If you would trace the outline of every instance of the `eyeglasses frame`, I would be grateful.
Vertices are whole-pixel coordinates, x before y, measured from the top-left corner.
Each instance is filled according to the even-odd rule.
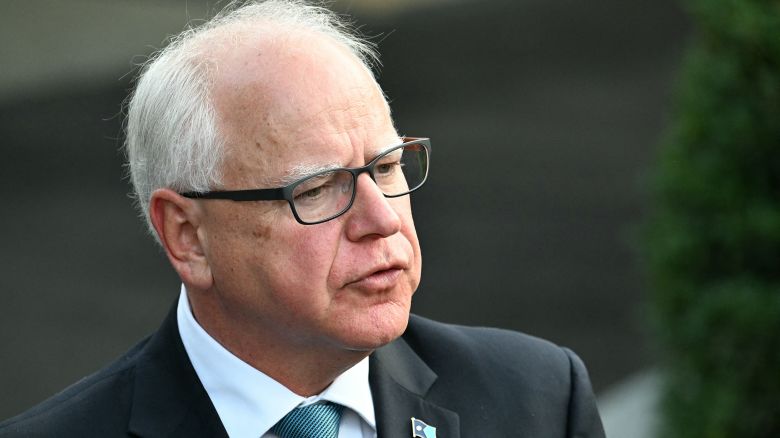
[[[353,205],[357,191],[357,180],[360,175],[367,172],[373,181],[376,182],[373,172],[373,168],[381,158],[396,150],[415,144],[420,144],[426,149],[427,155],[425,174],[424,179],[414,188],[398,195],[383,195],[388,198],[393,198],[403,196],[413,192],[420,188],[427,181],[431,152],[430,138],[422,137],[402,137],[402,143],[391,147],[379,154],[364,166],[353,168],[333,168],[314,173],[301,178],[284,187],[252,189],[198,192],[188,192],[180,193],[181,196],[192,199],[213,199],[230,200],[238,202],[283,200],[287,201],[296,220],[303,225],[314,225],[326,222],[336,218],[347,212]],[[294,205],[293,193],[295,188],[308,179],[336,171],[347,171],[353,176],[353,189],[350,201],[342,210],[322,220],[311,222],[304,221],[298,214]]]

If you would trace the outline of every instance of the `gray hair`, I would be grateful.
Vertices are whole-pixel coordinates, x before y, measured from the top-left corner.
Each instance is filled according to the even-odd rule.
[[[159,188],[169,188],[175,191],[204,191],[221,186],[221,167],[225,152],[225,144],[217,125],[217,115],[210,94],[214,71],[218,66],[214,57],[208,55],[206,44],[219,35],[229,32],[263,31],[266,24],[270,32],[285,33],[303,30],[315,32],[331,38],[349,49],[370,70],[379,60],[373,44],[357,36],[354,28],[333,12],[321,6],[309,4],[302,0],[256,0],[247,2],[232,2],[212,19],[197,27],[190,27],[172,39],[166,47],[151,56],[142,68],[136,86],[127,103],[125,130],[125,150],[136,203],[152,234],[156,238],[149,214],[149,203],[152,192]]]

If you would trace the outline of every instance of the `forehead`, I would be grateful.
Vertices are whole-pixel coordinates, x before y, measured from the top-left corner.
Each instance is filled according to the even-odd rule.
[[[310,33],[288,33],[281,36],[247,34],[222,45],[212,96],[217,110],[220,129],[228,141],[227,174],[238,167],[255,175],[262,173],[266,179],[280,177],[298,167],[333,164],[345,165],[357,155],[373,156],[396,139],[388,108],[381,91],[370,73],[349,50],[326,36]]]

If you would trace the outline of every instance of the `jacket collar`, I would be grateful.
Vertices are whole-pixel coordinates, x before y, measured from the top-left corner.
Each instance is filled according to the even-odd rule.
[[[412,437],[411,425],[413,417],[435,427],[439,436],[450,438],[458,438],[460,434],[459,418],[458,414],[427,400],[426,396],[438,377],[410,347],[402,337],[375,351],[370,358],[369,378],[376,414],[378,438]]]
[[[179,335],[176,320],[176,306],[172,307],[159,331],[151,337],[137,361],[135,372],[134,392],[129,427],[130,432],[142,437],[189,436],[228,437],[212,404],[189,360]]]
[[[157,333],[150,338],[138,359],[135,369],[135,384],[129,427],[130,432],[142,437],[189,436],[228,437],[216,411],[190,362],[180,338],[176,321],[176,306],[173,306]],[[371,355],[369,363],[369,378],[376,416],[378,438],[411,437],[411,417],[417,418],[436,428],[440,436],[450,438],[460,438],[459,415],[426,399],[427,394],[438,377],[401,337],[391,343],[377,350]]]

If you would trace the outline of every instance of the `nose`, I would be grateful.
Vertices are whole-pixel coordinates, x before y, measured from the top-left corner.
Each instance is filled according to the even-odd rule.
[[[376,236],[387,237],[400,231],[402,223],[401,217],[390,202],[391,198],[386,198],[379,188],[366,172],[359,175],[356,184],[356,195],[353,205],[347,215],[347,237],[353,241],[357,241],[367,236]]]

